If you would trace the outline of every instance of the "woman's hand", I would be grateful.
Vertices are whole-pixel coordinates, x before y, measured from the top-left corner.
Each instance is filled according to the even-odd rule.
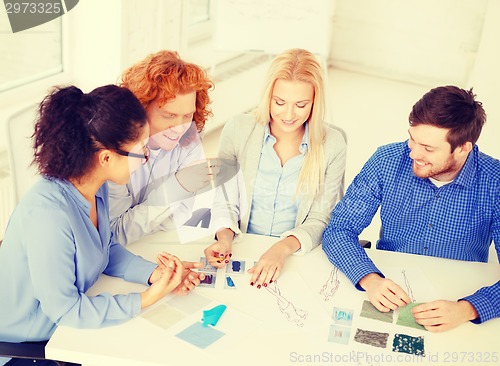
[[[150,277],[151,286],[145,291],[141,293],[141,308],[144,308],[156,302],[161,299],[180,285],[182,280],[183,270],[184,270],[182,262],[176,257],[170,254],[164,252],[158,257],[162,264],[163,265],[157,267]]]
[[[164,263],[166,261],[172,256],[168,253],[164,252],[157,255],[156,261],[158,265],[154,271],[153,271],[148,280],[148,284],[152,284],[156,282],[162,275],[166,267]]]
[[[300,249],[300,242],[293,236],[289,236],[277,242],[262,255],[257,263],[247,271],[252,274],[250,285],[260,287],[262,286],[267,287],[268,284],[276,280],[279,276],[284,266],[287,257]]]
[[[203,263],[199,262],[194,262],[182,261],[182,278],[181,282],[172,292],[178,295],[186,295],[193,289],[200,284],[201,281],[205,278],[204,274],[193,271],[193,269],[198,269],[203,267]],[[157,260],[158,266],[152,273],[148,282],[152,284],[158,280],[162,275],[166,268],[165,264],[169,258],[170,254],[163,252],[157,256]]]
[[[229,261],[232,255],[232,244],[234,236],[234,232],[230,229],[226,228],[217,232],[216,236],[218,241],[206,248],[204,252],[207,262],[211,265],[217,268],[221,268],[225,266]]]
[[[186,295],[193,289],[200,284],[201,281],[205,278],[204,274],[193,271],[193,269],[203,268],[203,263],[199,262],[189,262],[185,261],[182,262],[183,266],[183,271],[182,280],[181,284],[174,289],[173,292],[174,293],[181,296]]]

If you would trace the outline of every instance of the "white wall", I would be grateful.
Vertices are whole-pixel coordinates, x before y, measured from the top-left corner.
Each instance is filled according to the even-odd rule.
[[[483,102],[483,106],[487,115],[487,122],[478,143],[481,150],[498,159],[500,158],[500,108],[498,88],[500,84],[500,43],[499,39],[500,31],[500,1],[490,0],[479,49],[473,71],[468,83],[468,87],[473,87],[478,99]]]
[[[178,49],[180,45],[181,24],[180,20],[181,8],[180,2],[175,0],[150,0],[146,1],[136,0],[86,0],[79,2],[75,8],[67,14],[71,35],[71,47],[69,54],[74,83],[86,92],[105,84],[116,83],[123,70],[146,56],[163,48]]]
[[[488,0],[404,0],[336,0],[333,29],[331,56],[334,65],[338,67],[382,76],[424,85],[435,85],[451,83],[461,86],[466,82],[473,65],[481,34],[483,19],[488,7]]]
[[[70,44],[69,57],[73,78],[72,82],[85,92],[89,92],[96,87],[115,82],[121,71],[122,37],[122,0],[86,0],[80,2],[72,11],[65,15],[70,27]]]
[[[492,0],[469,1],[465,0],[441,0],[437,2],[433,0],[336,0],[333,28],[331,58],[330,62],[336,68],[353,71],[419,85],[429,89],[438,85],[453,84],[463,88],[473,87],[478,100],[482,102],[488,117],[478,144],[481,150],[495,157],[500,158],[500,144],[497,139],[500,134],[500,103],[498,103],[497,88],[500,82],[500,44],[498,36],[500,32],[500,1]],[[358,126],[366,130],[373,129],[372,121],[365,121],[366,126]],[[387,89],[380,89],[383,94]],[[408,112],[411,105],[407,105]]]

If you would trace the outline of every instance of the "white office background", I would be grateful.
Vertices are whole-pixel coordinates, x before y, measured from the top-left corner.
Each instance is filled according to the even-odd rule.
[[[494,0],[331,0],[330,31],[323,33],[330,49],[327,59],[330,106],[333,123],[346,130],[348,142],[348,166],[346,172],[346,183],[350,182],[377,145],[405,138],[407,115],[413,103],[427,90],[438,85],[453,84],[466,88],[473,87],[489,118],[479,142],[481,149],[496,158],[500,157],[500,107],[496,89],[500,82],[500,41],[500,2]],[[211,152],[216,151],[218,133],[228,117],[252,108],[256,103],[266,68],[272,55],[251,52],[215,50],[213,38],[218,4],[213,0],[80,0],[77,6],[61,18],[27,31],[12,34],[4,8],[0,9],[0,215],[0,240],[14,204],[11,195],[12,185],[3,125],[10,115],[29,103],[41,100],[51,85],[74,84],[87,92],[98,86],[116,82],[123,69],[159,49],[177,50],[183,58],[203,65],[215,80],[216,87],[212,94],[214,117],[207,124],[204,139]],[[279,28],[282,37],[288,37]]]

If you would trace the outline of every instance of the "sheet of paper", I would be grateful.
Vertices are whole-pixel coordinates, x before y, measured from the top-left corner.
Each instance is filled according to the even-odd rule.
[[[367,296],[365,292],[357,290],[353,284],[336,268],[325,258],[314,261],[314,267],[306,268],[303,272],[315,297],[330,315],[329,320],[323,326],[329,330],[322,341],[334,343],[337,348],[353,349],[373,355],[381,352],[394,355],[392,345],[396,334],[405,334],[411,337],[421,337],[426,339],[426,348],[432,347],[432,334],[420,328],[407,326],[412,322],[404,321],[402,325],[397,323],[400,309],[395,310],[393,314],[381,313],[368,317],[362,315],[367,313]],[[413,300],[420,302],[430,301],[439,298],[430,279],[424,274],[420,268],[414,267],[401,268],[396,265],[380,268],[386,277],[391,279],[403,288]],[[376,347],[368,343],[360,343],[354,339],[358,329],[384,334],[388,334],[384,348]],[[370,312],[375,308],[370,306]],[[364,337],[357,337],[363,341]],[[319,277],[318,273],[323,273]]]
[[[255,317],[263,321],[266,331],[275,332],[279,328],[281,332],[286,332],[305,329],[324,328],[327,335],[328,330],[324,327],[330,317],[314,297],[309,288],[299,274],[295,272],[283,272],[277,280],[265,287],[263,286],[259,289],[255,286],[250,285],[251,274],[246,273],[241,276],[232,276],[237,291],[241,294],[241,298],[252,298],[252,302],[242,302],[238,307]]]
[[[434,286],[433,285],[431,280],[419,267],[410,267],[404,268],[396,266],[386,266],[381,269],[386,277],[389,278],[395,282],[406,292],[413,302],[426,302],[436,300],[439,298]]]

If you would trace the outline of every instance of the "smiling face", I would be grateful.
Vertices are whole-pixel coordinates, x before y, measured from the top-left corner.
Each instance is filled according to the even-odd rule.
[[[150,135],[149,146],[153,149],[171,150],[175,148],[181,138],[191,125],[196,108],[196,92],[184,94],[179,94],[173,99],[162,106],[158,105],[157,101],[153,101],[146,109],[150,131]]]
[[[270,126],[273,133],[293,133],[304,130],[303,126],[310,116],[314,99],[314,88],[312,84],[304,81],[278,79],[275,83],[271,98],[270,112],[271,116]]]
[[[428,178],[430,177],[439,181],[451,181],[456,178],[463,166],[472,147],[472,143],[467,143],[462,146],[459,146],[451,153],[451,146],[447,140],[448,129],[440,128],[431,125],[419,124],[409,128],[409,135],[408,146],[411,150],[410,157],[413,160],[412,169],[415,175],[420,178]]]

